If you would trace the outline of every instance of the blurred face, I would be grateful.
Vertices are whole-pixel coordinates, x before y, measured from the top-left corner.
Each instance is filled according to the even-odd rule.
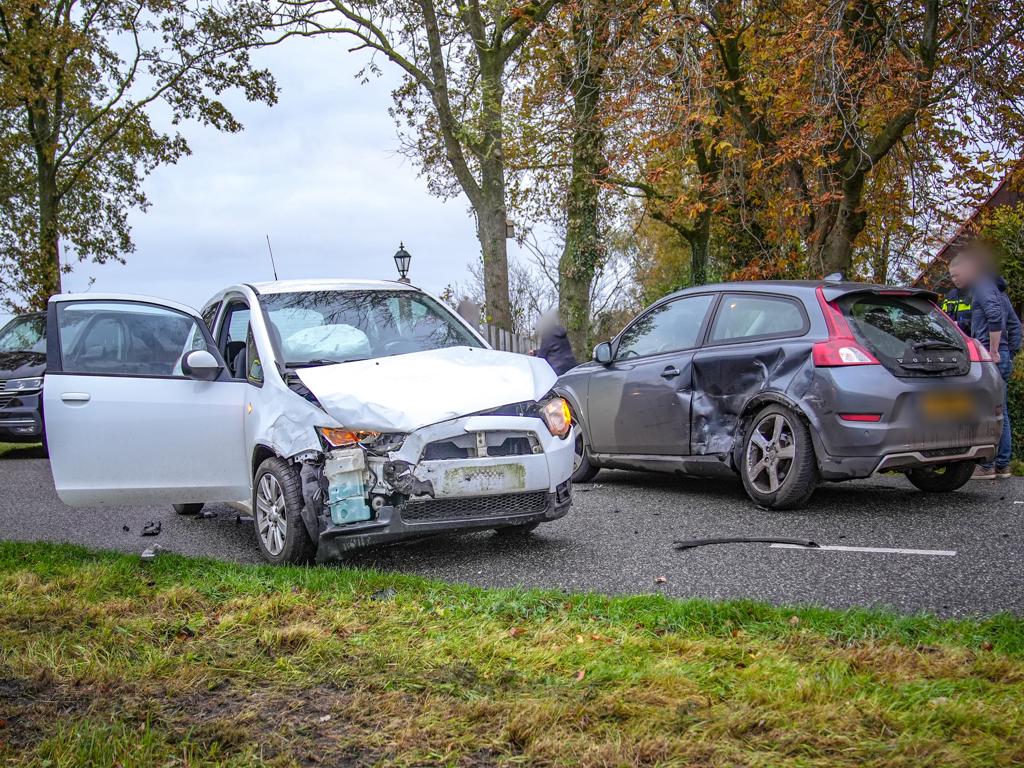
[[[957,288],[960,289],[970,286],[977,274],[977,268],[975,262],[968,258],[960,258],[952,263],[949,268],[950,279]]]
[[[966,280],[964,266],[962,262],[953,263],[949,268],[949,275],[952,283],[959,289],[966,287]]]

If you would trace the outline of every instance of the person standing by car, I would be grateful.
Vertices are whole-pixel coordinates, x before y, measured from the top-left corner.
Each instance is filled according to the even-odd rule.
[[[987,348],[997,364],[1004,383],[1008,382],[1012,369],[1013,356],[1019,351],[1021,340],[1020,322],[1006,294],[1000,290],[991,255],[981,244],[973,244],[956,256],[950,263],[950,277],[969,291],[971,299],[970,335]],[[1011,429],[1005,388],[1004,386],[1003,427],[994,464],[979,464],[972,479],[987,479],[1010,476],[1011,442]]]
[[[964,272],[963,265],[954,260],[949,266],[949,276],[954,285],[953,289],[947,293],[942,302],[942,309],[966,334],[971,335],[971,317],[972,307],[971,298],[964,282]]]
[[[558,376],[578,365],[565,329],[560,323],[557,314],[552,310],[541,316],[536,327],[536,333],[541,345],[530,353],[536,356],[545,359]]]

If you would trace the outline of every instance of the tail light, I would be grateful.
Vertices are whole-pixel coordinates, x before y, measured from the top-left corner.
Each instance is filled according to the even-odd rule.
[[[816,293],[818,302],[822,310],[829,336],[827,341],[816,343],[813,347],[812,354],[815,367],[830,367],[868,365],[880,365],[879,361],[855,339],[846,319],[838,307],[825,299],[822,287],[818,286]]]

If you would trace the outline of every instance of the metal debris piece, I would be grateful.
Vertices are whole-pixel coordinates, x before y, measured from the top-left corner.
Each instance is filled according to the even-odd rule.
[[[249,515],[236,514],[236,524],[240,525],[243,524],[253,524],[253,516]]]
[[[198,519],[210,519],[216,517],[216,513],[210,510],[203,508],[195,517]]]
[[[150,521],[144,525],[141,536],[145,537],[150,536],[155,536],[159,535],[162,529],[162,523],[159,521]]]
[[[674,541],[675,549],[682,550],[709,545],[735,543],[769,543],[788,544],[812,548],[820,548],[819,544],[811,540],[804,539],[769,537],[720,537],[712,538]]]
[[[158,553],[164,551],[164,549],[159,543],[155,543],[147,548],[141,553],[141,560],[143,563],[151,561],[155,559]]]
[[[126,524],[125,523],[122,527],[123,532],[127,533],[130,532],[130,527]]]
[[[377,591],[370,595],[370,599],[376,601],[387,601],[392,599],[397,595],[397,591],[393,588],[388,588]]]

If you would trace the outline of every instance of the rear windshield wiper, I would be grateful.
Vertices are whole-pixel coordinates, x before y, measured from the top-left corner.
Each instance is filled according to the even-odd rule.
[[[929,350],[948,350],[963,351],[963,347],[959,345],[954,344],[944,341],[927,341],[923,342],[917,342],[913,344],[914,351]]]

